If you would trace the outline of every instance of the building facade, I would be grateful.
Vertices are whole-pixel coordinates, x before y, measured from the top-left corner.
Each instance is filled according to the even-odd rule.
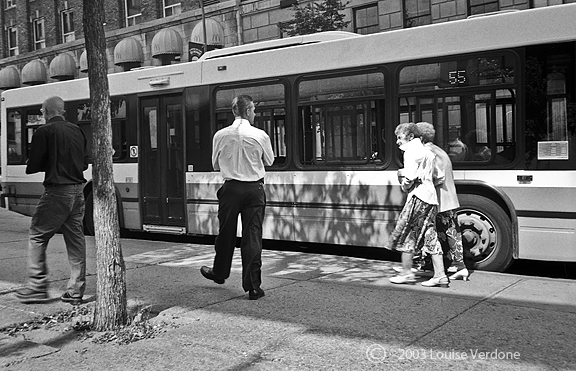
[[[292,5],[304,6],[310,2],[294,0],[204,0],[202,9],[201,0],[105,0],[105,26],[109,74],[141,66],[150,66],[191,61],[199,57],[198,49],[206,45],[208,49],[225,47],[284,37],[279,24],[293,18]],[[85,77],[87,68],[82,21],[83,0],[3,0],[0,9],[0,21],[3,31],[0,38],[1,55],[0,64],[0,89]],[[522,10],[537,7],[558,5],[576,0],[349,0],[343,13],[350,22],[347,31],[366,34],[463,19],[473,15],[513,9]]]

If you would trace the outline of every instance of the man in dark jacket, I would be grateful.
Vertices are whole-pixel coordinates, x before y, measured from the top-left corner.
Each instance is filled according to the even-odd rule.
[[[85,205],[83,190],[86,180],[82,174],[88,165],[87,141],[80,127],[64,120],[65,106],[64,101],[59,97],[54,96],[45,100],[41,110],[47,123],[38,128],[33,136],[26,170],[27,174],[45,172],[44,186],[45,190],[33,215],[29,232],[28,266],[29,274],[27,286],[17,291],[16,296],[24,303],[40,301],[48,298],[48,271],[46,261],[46,251],[49,241],[57,231],[61,230],[65,241],[71,272],[66,292],[60,297],[62,301],[80,305],[85,290],[86,260],[86,251],[83,224]]]

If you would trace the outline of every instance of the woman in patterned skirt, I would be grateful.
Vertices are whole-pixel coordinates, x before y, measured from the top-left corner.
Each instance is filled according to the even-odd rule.
[[[434,174],[434,154],[422,144],[418,130],[417,125],[413,123],[403,123],[396,127],[397,144],[404,153],[404,168],[399,171],[399,178],[403,192],[408,192],[407,199],[388,244],[388,248],[402,253],[402,262],[403,272],[396,276],[389,278],[392,283],[399,284],[414,283],[416,279],[412,269],[413,257],[422,254],[431,256],[434,269],[434,275],[429,281],[421,282],[423,286],[432,287],[437,286],[448,287],[449,281],[444,271],[443,254],[441,246],[438,240],[435,224],[438,202],[433,177],[441,178],[444,174]]]

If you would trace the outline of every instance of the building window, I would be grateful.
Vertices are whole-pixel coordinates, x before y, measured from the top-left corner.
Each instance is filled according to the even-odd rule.
[[[19,54],[18,43],[18,32],[16,27],[10,27],[7,29],[8,35],[8,46],[9,56],[15,56]]]
[[[532,7],[536,8],[550,6],[556,5],[565,4],[572,2],[571,0],[533,0],[532,5]]]
[[[166,17],[178,14],[182,13],[181,12],[181,5],[180,1],[176,0],[164,0],[164,16]]]
[[[38,18],[33,20],[33,32],[34,50],[38,50],[46,47],[45,38],[45,22],[44,18]]]
[[[499,4],[498,0],[469,0],[468,7],[469,5],[469,15],[483,14],[498,11],[499,9]]]
[[[126,25],[127,27],[135,25],[141,23],[141,18],[142,14],[141,11],[141,0],[126,0],[125,4],[126,8]]]
[[[368,6],[357,8],[354,9],[354,32],[361,34],[367,34],[376,33],[380,31],[379,23],[378,10],[378,4],[373,4]]]
[[[66,10],[61,13],[63,41],[66,42],[75,41],[75,35],[73,15],[73,10]]]
[[[431,7],[430,0],[404,0],[404,24],[406,28],[430,24],[432,23],[431,14]]]
[[[7,9],[12,8],[16,6],[16,0],[5,0],[5,9]]]

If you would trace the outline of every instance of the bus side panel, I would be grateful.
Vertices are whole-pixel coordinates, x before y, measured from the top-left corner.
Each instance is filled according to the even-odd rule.
[[[116,163],[114,166],[114,179],[116,188],[121,198],[121,210],[119,210],[122,214],[123,225],[120,227],[133,230],[142,230],[141,213],[139,203],[138,170],[137,163]]]
[[[296,204],[294,212],[294,226],[295,240],[333,244],[380,247],[386,247],[390,233],[393,229],[401,207],[404,203],[406,195],[400,189],[395,171],[345,171],[341,172],[327,171],[320,172],[299,172],[294,174],[294,180]]]
[[[265,178],[264,188],[266,193],[266,202],[267,202],[264,219],[263,230],[263,238],[268,239],[277,239],[287,241],[294,241],[295,237],[294,230],[294,203],[296,202],[294,190],[294,173],[290,172],[267,172]]]
[[[13,165],[8,167],[4,176],[4,182],[2,191],[5,198],[6,206],[9,210],[17,212],[29,216],[33,215],[40,198],[44,191],[42,183],[44,179],[44,173],[39,173],[27,175],[25,172],[27,166],[23,165]]]
[[[546,219],[540,218],[518,217],[520,237],[519,242],[521,247],[520,251],[519,258],[524,259],[528,259],[552,261],[576,261],[576,220],[572,219]]]
[[[218,235],[218,220],[217,216],[218,206],[218,201],[216,197],[216,193],[222,182],[220,173],[186,172],[186,189],[188,234]]]
[[[199,173],[187,172],[186,177],[188,203],[187,207],[188,217],[188,233],[193,234],[218,235],[218,202],[216,194],[223,182],[220,173],[216,172],[206,173]],[[282,172],[275,173],[271,172],[266,174],[264,187],[266,192],[267,202],[263,226],[263,239],[269,239],[286,240],[290,241],[294,239],[293,226],[293,206],[294,202],[293,181],[293,174]],[[239,217],[237,234],[240,238],[242,232],[241,219]]]

